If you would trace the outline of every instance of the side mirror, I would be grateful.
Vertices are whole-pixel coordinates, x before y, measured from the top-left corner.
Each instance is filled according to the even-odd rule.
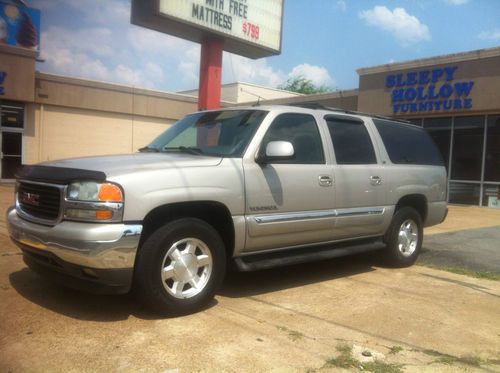
[[[292,143],[285,141],[272,141],[267,144],[265,151],[265,154],[260,153],[257,157],[256,162],[260,164],[271,163],[274,161],[280,161],[292,159],[295,153]]]

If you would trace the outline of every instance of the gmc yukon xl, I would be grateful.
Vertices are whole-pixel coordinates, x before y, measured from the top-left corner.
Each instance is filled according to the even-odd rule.
[[[128,292],[132,288],[149,307],[162,314],[192,312],[207,304],[214,297],[229,264],[245,271],[305,262],[379,249],[392,266],[409,266],[415,262],[421,248],[424,228],[442,222],[447,214],[446,171],[439,152],[429,135],[421,128],[406,122],[335,109],[276,106],[264,106],[199,112],[186,116],[137,153],[62,160],[21,167],[17,175],[15,205],[6,212],[11,239],[22,249],[27,266],[40,273],[61,280],[65,285],[95,292]]]

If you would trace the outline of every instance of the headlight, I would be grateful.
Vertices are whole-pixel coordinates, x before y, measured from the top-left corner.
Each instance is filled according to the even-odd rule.
[[[117,185],[109,183],[82,182],[71,183],[68,189],[67,196],[68,200],[102,202],[123,202],[123,195],[121,189]]]
[[[99,183],[91,181],[77,182],[68,185],[65,202],[66,207],[65,212],[65,218],[70,220],[85,221],[99,221],[114,222],[121,221],[123,210],[123,194],[122,189],[118,185],[110,183]]]

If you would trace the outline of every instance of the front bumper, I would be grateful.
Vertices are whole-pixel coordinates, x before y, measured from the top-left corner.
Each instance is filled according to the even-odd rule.
[[[29,266],[38,272],[51,273],[62,280],[67,285],[94,292],[109,292],[102,289],[109,287],[110,292],[127,292],[131,285],[135,258],[142,230],[142,225],[132,224],[98,224],[64,221],[54,226],[47,226],[33,223],[20,218],[13,207],[7,211],[7,226],[11,239],[23,250],[25,261]]]

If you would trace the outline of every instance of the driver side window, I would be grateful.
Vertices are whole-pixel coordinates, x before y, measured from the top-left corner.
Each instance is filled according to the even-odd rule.
[[[325,160],[321,138],[316,122],[313,116],[307,114],[291,113],[278,115],[269,128],[265,136],[261,145],[260,152],[264,153],[268,143],[272,141],[286,141],[292,143],[294,150],[294,158],[287,160],[277,161],[274,163],[299,164],[324,164]]]

